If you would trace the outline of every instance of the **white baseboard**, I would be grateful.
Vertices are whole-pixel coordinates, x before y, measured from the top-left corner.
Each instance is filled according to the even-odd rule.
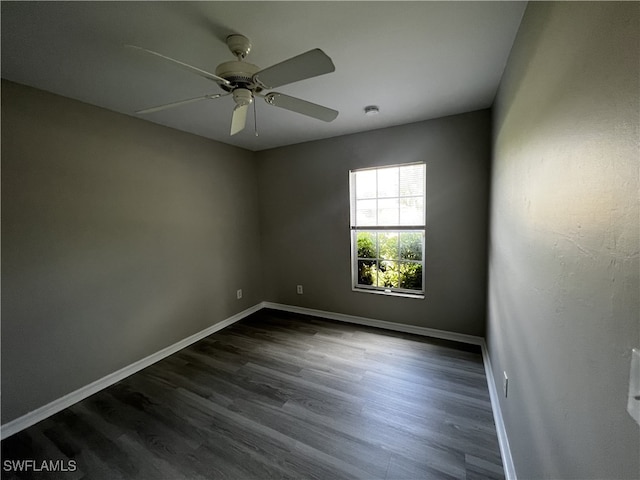
[[[506,480],[517,480],[515,467],[511,453],[505,426],[502,415],[499,399],[499,395],[494,378],[487,346],[484,340],[481,344],[483,360],[488,386],[492,408],[493,415],[501,453]]]
[[[334,320],[386,329],[400,332],[409,333],[481,346],[484,367],[487,380],[492,408],[506,480],[517,480],[515,468],[511,454],[498,396],[492,370],[487,346],[483,337],[469,335],[410,325],[330,312],[269,302],[263,302],[263,307],[295,313],[321,317]]]
[[[270,302],[262,302],[245,310],[117,371],[26,414],[0,427],[0,439],[4,439],[43,420],[153,364],[206,337],[264,308],[272,309],[320,317],[345,322],[430,337],[476,345],[481,347],[484,366],[488,384],[492,408],[505,472],[506,480],[517,480],[515,469],[501,412],[500,405],[487,348],[482,337],[368,318]]]
[[[469,344],[482,345],[484,341],[482,337],[445,331],[441,330],[374,319],[307,308],[268,302],[263,302],[263,307],[267,308],[320,317],[344,322],[368,326],[407,333],[447,340],[456,341]]]
[[[0,439],[4,439],[47,418],[96,393],[155,363],[204,338],[258,311],[263,308],[264,304],[260,303],[211,326],[203,330],[140,360],[89,384],[5,424],[0,427]]]

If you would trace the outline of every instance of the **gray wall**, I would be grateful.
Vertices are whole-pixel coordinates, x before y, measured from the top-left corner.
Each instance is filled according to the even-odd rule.
[[[488,344],[499,392],[503,370],[509,374],[509,396],[500,400],[519,479],[628,479],[640,477],[640,430],[626,411],[631,348],[640,346],[639,221],[639,45],[640,3],[548,3],[530,2],[527,9],[500,87],[495,108],[492,188]]]
[[[475,335],[484,335],[486,304],[486,263],[490,144],[490,112],[486,110],[451,117],[269,150],[258,153],[265,285],[265,300],[275,302]],[[348,171],[352,169],[426,160],[427,176],[426,299],[401,298],[351,291]],[[304,285],[304,295],[296,295],[296,284]]]
[[[262,301],[257,200],[257,171],[252,153],[29,88],[2,81],[2,423],[11,420]],[[236,300],[237,288],[244,289],[244,299]]]

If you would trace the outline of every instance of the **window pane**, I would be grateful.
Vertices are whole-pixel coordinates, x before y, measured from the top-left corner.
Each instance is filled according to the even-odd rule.
[[[398,232],[388,232],[382,233],[382,232],[378,234],[379,242],[379,255],[381,259],[390,260],[398,260]]]
[[[377,225],[376,218],[376,210],[377,200],[356,200],[356,225],[363,226],[373,226]]]
[[[373,232],[368,232],[359,231],[357,234],[357,256],[360,258],[376,258],[376,234]]]
[[[400,260],[422,260],[423,236],[423,232],[400,232]]]
[[[413,165],[405,166],[400,168],[400,196],[409,196],[413,195],[422,196],[424,193],[424,179],[425,167],[422,163],[417,165]]]
[[[398,198],[392,199],[382,199],[378,200],[378,219],[377,226],[389,226],[398,225],[399,217],[399,207]]]
[[[422,265],[418,262],[404,262],[400,264],[400,288],[422,290]]]
[[[360,285],[374,285],[377,283],[377,279],[376,275],[377,273],[376,264],[376,260],[358,260],[358,276],[357,283]]]
[[[356,199],[375,198],[376,196],[376,170],[366,170],[364,171],[360,171],[355,173],[356,183]]]
[[[378,286],[382,287],[391,288],[399,288],[399,275],[398,266],[397,262],[391,261],[381,261],[380,263],[378,275]]]
[[[422,278],[423,266],[423,259],[424,231],[420,230],[408,231],[385,231],[359,230],[352,233],[356,266],[354,272],[354,285],[367,286],[380,290],[392,289],[400,289],[404,291],[423,291],[423,282]]]
[[[378,187],[377,189],[378,197],[399,197],[399,168],[395,168],[386,168],[378,170]]]
[[[400,217],[399,225],[423,225],[425,221],[424,210],[424,201],[422,197],[409,197],[400,199]]]

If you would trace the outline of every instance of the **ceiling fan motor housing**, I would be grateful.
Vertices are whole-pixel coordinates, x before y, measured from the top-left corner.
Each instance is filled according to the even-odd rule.
[[[231,83],[230,85],[221,84],[221,87],[227,91],[232,91],[237,87],[247,88],[254,91],[259,91],[260,89],[255,83],[253,79],[254,74],[258,72],[261,69],[255,65],[246,62],[238,61],[231,61],[220,64],[216,69],[215,74]]]

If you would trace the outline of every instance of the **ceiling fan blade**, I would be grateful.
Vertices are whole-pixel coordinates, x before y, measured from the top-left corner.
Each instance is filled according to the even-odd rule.
[[[244,129],[246,124],[246,120],[249,107],[249,104],[245,104],[243,105],[236,105],[233,111],[231,126],[231,130],[230,135],[234,135],[238,133]]]
[[[337,117],[339,112],[335,110],[319,105],[300,99],[276,92],[273,92],[265,95],[265,101],[271,105],[285,109],[311,117],[327,122],[331,122]]]
[[[137,114],[145,114],[159,111],[183,105],[200,101],[208,99],[215,99],[225,95],[223,94],[208,94],[208,95],[187,99],[170,103],[148,108],[134,112]]]
[[[321,49],[314,49],[257,72],[254,76],[254,81],[256,81],[265,88],[270,89],[335,71],[335,67],[331,59]]]
[[[157,52],[152,51],[142,47],[127,44],[125,47],[133,49],[156,56],[165,60],[167,60],[179,66],[184,69],[197,74],[203,77],[221,84],[227,85],[231,85],[231,83],[225,79],[209,72],[164,55]]]

